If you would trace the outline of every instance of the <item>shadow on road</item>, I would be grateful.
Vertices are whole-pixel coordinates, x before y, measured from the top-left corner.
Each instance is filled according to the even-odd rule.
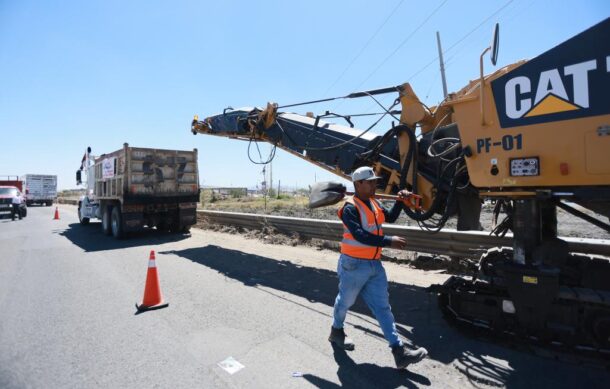
[[[381,367],[377,365],[369,363],[356,364],[350,357],[346,351],[333,345],[332,344],[334,358],[338,368],[337,375],[341,384],[339,385],[311,374],[304,374],[302,377],[315,386],[322,389],[347,388],[373,388],[377,387],[390,388],[406,387],[409,388],[417,388],[416,383],[422,386],[430,386],[431,383],[429,379],[421,375],[405,370],[399,370],[389,367]]]
[[[12,221],[10,214],[6,216],[4,215],[0,215],[0,223],[10,223],[16,221],[22,220],[26,220],[27,217],[22,219],[19,219],[17,216],[14,221],[13,219]]]
[[[410,342],[409,346],[423,346],[428,349],[430,358],[459,370],[475,386],[485,385],[513,387],[602,387],[609,377],[608,371],[548,359],[468,336],[447,323],[437,307],[436,297],[420,287],[391,282],[389,286],[392,308],[400,334]],[[174,254],[215,270],[227,277],[237,280],[250,287],[263,286],[302,297],[312,302],[320,302],[332,308],[337,291],[338,281],[335,271],[302,266],[285,260],[279,260],[228,249],[213,245],[161,253]],[[403,385],[430,385],[428,379],[413,373],[397,371],[389,367],[384,368],[370,364],[356,364],[344,353],[335,351],[335,359],[339,367],[338,374],[344,387],[382,387],[393,388]],[[360,298],[350,310],[378,327],[376,320]],[[309,374],[306,379],[321,388],[335,388],[335,384]],[[364,331],[384,341],[382,333],[355,324],[354,329]],[[461,382],[455,382],[453,386],[460,386]]]
[[[129,233],[125,239],[115,239],[114,237],[104,235],[101,228],[100,223],[94,223],[87,225],[82,225],[79,223],[71,223],[66,230],[55,231],[60,235],[64,237],[87,252],[111,250],[142,246],[146,246],[154,244],[160,244],[179,241],[188,238],[190,234],[162,232],[152,229],[143,229],[142,231]]]

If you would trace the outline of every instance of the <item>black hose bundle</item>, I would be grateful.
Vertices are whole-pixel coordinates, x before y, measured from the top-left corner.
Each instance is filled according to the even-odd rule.
[[[441,163],[439,163],[435,180],[434,179],[433,186],[436,193],[430,207],[424,212],[413,210],[403,204],[403,209],[406,215],[412,219],[417,221],[420,227],[431,230],[440,230],[449,218],[454,200],[454,196],[458,186],[459,178],[465,173],[463,155],[461,150],[456,158],[450,159],[445,157],[452,152],[459,149],[460,141],[458,138],[443,138],[433,141],[427,151],[428,156],[439,159]],[[395,128],[397,135],[404,131],[409,138],[409,149],[404,163],[401,168],[399,186],[400,189],[407,189],[407,175],[413,163],[411,186],[410,190],[417,195],[418,189],[417,181],[418,165],[418,156],[416,151],[417,143],[416,137],[413,129],[405,125],[400,125]],[[447,180],[449,183],[446,196],[443,196],[442,184]],[[434,149],[438,146],[443,144],[449,146],[440,151]],[[440,213],[440,218],[430,222],[434,215]],[[444,178],[449,173],[454,173],[451,177]],[[442,212],[440,210],[443,200],[445,200]]]

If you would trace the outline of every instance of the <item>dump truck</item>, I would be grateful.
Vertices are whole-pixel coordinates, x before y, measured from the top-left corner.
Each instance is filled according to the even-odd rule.
[[[78,200],[78,217],[81,225],[88,225],[91,219],[100,219],[103,232],[118,239],[124,237],[126,233],[137,231],[145,227],[155,228],[164,231],[187,233],[196,222],[196,209],[199,198],[199,183],[197,159],[197,149],[188,151],[130,147],[126,142],[122,149],[95,157],[91,153],[91,148],[88,148],[76,173],[77,186],[83,184],[82,172],[85,171],[86,194]]]
[[[31,206],[33,204],[39,204],[48,206],[52,205],[57,196],[57,175],[33,174],[27,174],[21,177],[21,181],[23,182],[23,191],[25,195],[27,206]]]

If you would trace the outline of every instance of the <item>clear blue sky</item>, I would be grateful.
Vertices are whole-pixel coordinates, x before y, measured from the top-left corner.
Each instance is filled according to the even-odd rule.
[[[446,52],[448,91],[456,91],[478,75],[478,55],[489,43],[494,22],[501,23],[499,66],[535,56],[610,16],[610,1],[513,0],[483,1],[434,0],[420,1],[264,1],[56,1],[0,0],[0,129],[2,149],[0,153],[0,174],[58,174],[60,189],[75,188],[74,175],[86,147],[91,146],[95,155],[116,150],[126,141],[133,146],[178,149],[198,148],[201,185],[253,187],[262,180],[261,166],[251,164],[247,157],[247,143],[189,133],[193,114],[203,117],[221,112],[224,107],[263,106],[268,100],[285,104],[410,82],[422,100],[432,106],[442,99],[442,91],[437,61],[425,68],[437,55],[435,32],[439,29]],[[300,187],[335,176],[279,150],[273,164],[274,183]],[[371,101],[310,106],[296,112],[334,110],[344,113],[377,111]],[[270,149],[265,143],[261,148],[265,153]],[[487,72],[494,70],[486,60]],[[383,100],[390,103],[394,95]]]

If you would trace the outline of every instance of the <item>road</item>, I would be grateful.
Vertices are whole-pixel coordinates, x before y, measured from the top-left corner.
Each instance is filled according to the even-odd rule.
[[[610,377],[610,372],[595,367],[551,359],[473,337],[447,325],[436,308],[435,298],[423,290],[431,283],[440,282],[447,276],[434,272],[427,273],[387,262],[391,301],[401,334],[412,343],[429,348],[430,358],[404,372],[394,369],[392,356],[373,317],[360,301],[348,317],[346,330],[356,343],[356,350],[348,353],[333,349],[327,341],[337,283],[335,272],[337,253],[312,248],[271,245],[237,235],[194,229],[190,236],[146,231],[121,242],[103,235],[98,223],[79,226],[75,206],[59,205],[60,220],[52,220],[54,207],[31,207],[24,221],[0,220],[0,388],[118,388],[164,387],[179,388],[333,388],[340,387],[383,388],[554,387],[603,387]],[[137,315],[134,304],[142,299],[150,249],[156,251],[161,288],[170,307]],[[245,367],[232,375],[217,365],[231,356]]]

